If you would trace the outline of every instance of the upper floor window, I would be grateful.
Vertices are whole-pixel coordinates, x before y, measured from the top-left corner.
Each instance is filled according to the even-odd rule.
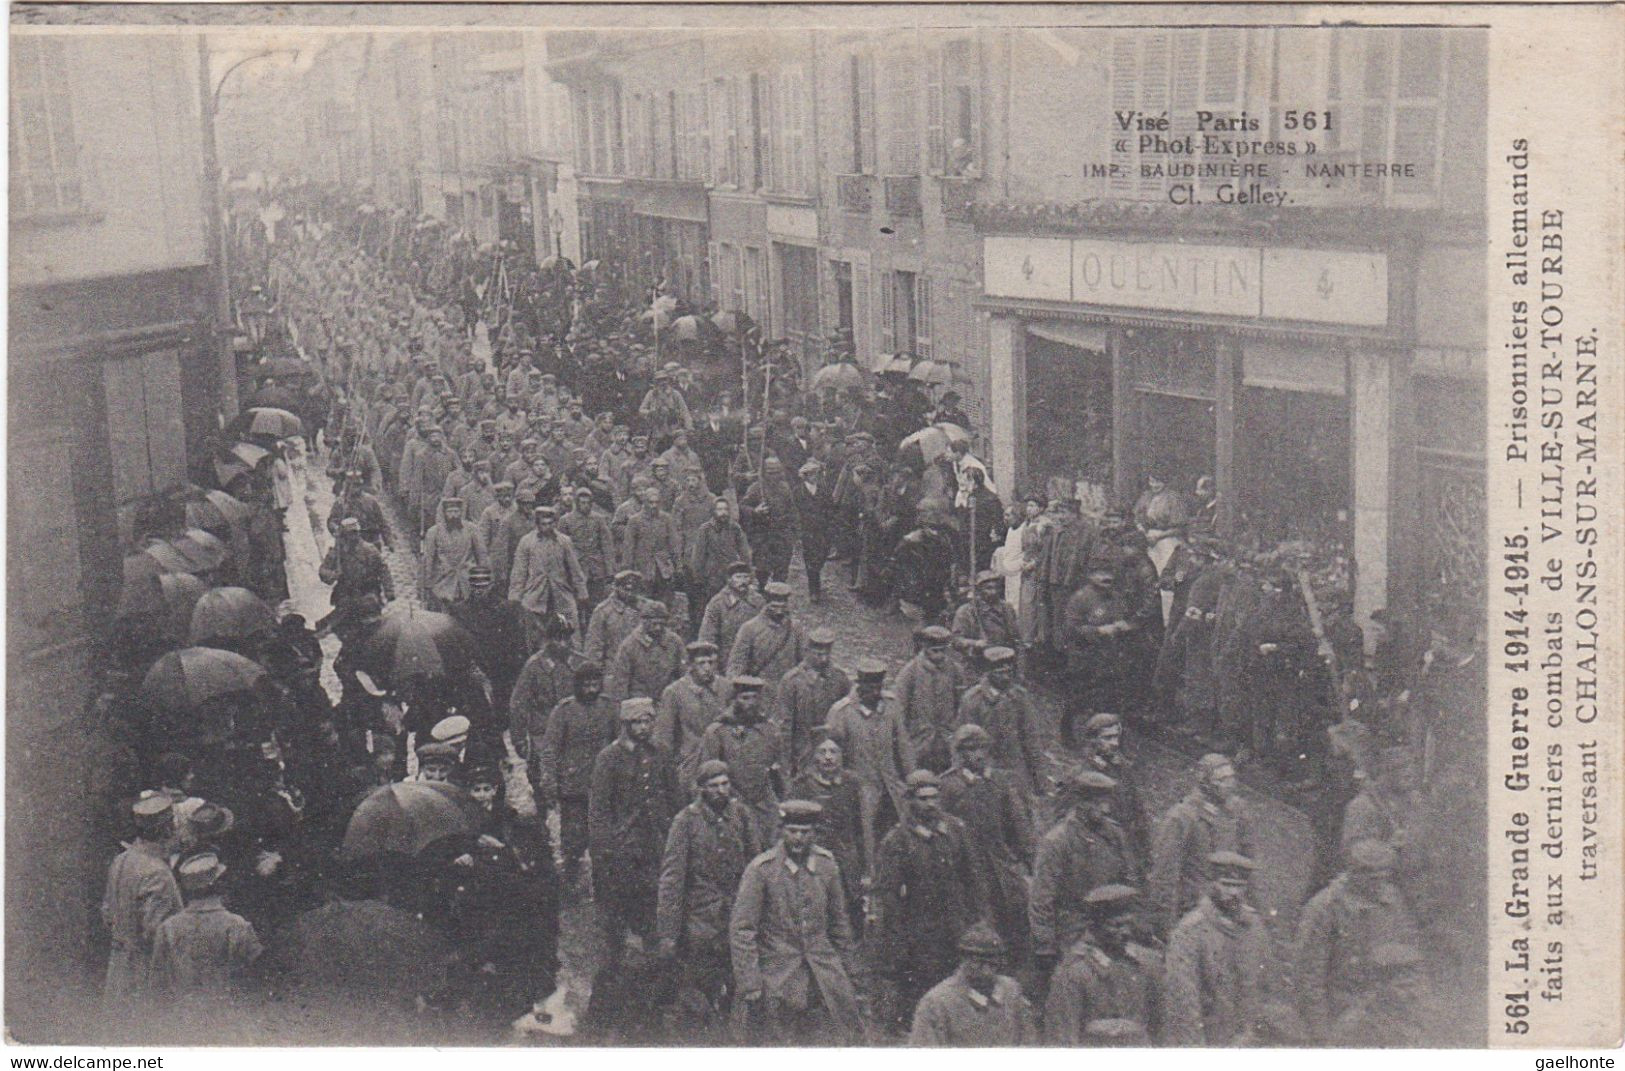
[[[14,217],[81,212],[87,208],[87,191],[82,159],[76,139],[65,44],[61,38],[15,34],[12,41],[10,157],[11,210]]]

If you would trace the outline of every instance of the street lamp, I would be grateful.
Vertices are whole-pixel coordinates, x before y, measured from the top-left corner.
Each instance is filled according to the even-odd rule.
[[[218,155],[216,122],[222,89],[233,73],[250,62],[278,55],[293,55],[297,61],[300,55],[299,49],[273,49],[251,54],[231,64],[216,81],[213,77],[208,35],[200,35],[198,40],[199,58],[199,86],[202,97],[202,146],[205,174],[204,179],[209,210],[208,217],[215,262],[217,370],[222,421],[235,415],[238,409],[236,360],[233,350],[225,341],[233,324],[228,242],[221,171]]]

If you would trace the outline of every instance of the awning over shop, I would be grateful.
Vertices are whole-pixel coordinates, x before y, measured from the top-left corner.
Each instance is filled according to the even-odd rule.
[[[1078,323],[1063,321],[1036,321],[1025,324],[1029,334],[1046,340],[1096,352],[1105,352],[1107,348],[1107,330],[1104,325]]]

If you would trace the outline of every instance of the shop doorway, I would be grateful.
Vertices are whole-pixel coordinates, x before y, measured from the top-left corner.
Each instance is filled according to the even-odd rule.
[[[1025,475],[1030,488],[1044,488],[1052,478],[1087,482],[1109,489],[1112,477],[1112,372],[1110,358],[1105,352],[1095,351],[1029,334],[1026,341],[1026,426]]]
[[[1350,421],[1347,400],[1343,395],[1244,385],[1238,398],[1235,481],[1236,502],[1243,528],[1268,546],[1284,540],[1306,540],[1319,546],[1347,540],[1351,510]]]
[[[1138,469],[1134,486],[1136,499],[1147,477],[1154,475],[1171,487],[1189,493],[1201,477],[1214,474],[1216,465],[1216,425],[1215,402],[1205,398],[1142,389],[1136,391],[1138,439]]]

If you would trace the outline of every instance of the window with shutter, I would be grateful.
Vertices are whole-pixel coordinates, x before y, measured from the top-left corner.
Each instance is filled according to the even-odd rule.
[[[709,100],[710,153],[709,179],[712,184],[718,186],[732,185],[732,164],[728,131],[727,81],[719,79],[711,82],[707,88]]]
[[[11,160],[11,205],[14,216],[78,212],[87,208],[88,193],[79,152],[70,93],[70,75],[63,38],[16,36],[12,39]]]
[[[886,174],[906,176],[919,174],[919,62],[917,54],[910,50],[891,53],[887,58],[885,74],[886,90],[883,101],[884,138],[887,151]]]
[[[916,277],[915,290],[916,327],[915,332],[915,351],[923,358],[930,358],[933,352],[932,301],[932,283],[929,276],[923,273]]]
[[[695,132],[694,171],[691,177],[698,181],[709,181],[709,169],[711,157],[711,132],[709,99],[702,86],[692,91],[695,113],[693,127]]]
[[[803,196],[810,192],[811,182],[807,128],[809,111],[806,72],[801,66],[791,68],[789,81],[790,93],[790,146],[792,163],[788,170],[788,191]]]
[[[1141,66],[1139,78],[1139,107],[1142,112],[1153,115],[1171,111],[1170,95],[1171,37],[1166,33],[1146,34],[1142,44],[1140,60]],[[1141,176],[1137,188],[1142,195],[1161,195],[1165,186],[1165,179],[1153,176]],[[1142,162],[1149,162],[1151,158],[1141,157]]]
[[[707,291],[711,305],[720,310],[727,307],[724,303],[721,280],[722,268],[722,247],[718,242],[707,242],[707,252],[709,268]]]
[[[1110,75],[1111,84],[1110,99],[1113,115],[1113,140],[1114,147],[1123,131],[1116,118],[1134,111],[1139,101],[1139,40],[1131,31],[1119,31],[1113,32],[1111,44]],[[1110,158],[1115,170],[1107,182],[1111,193],[1126,195],[1133,193],[1137,186],[1138,154],[1133,151],[1118,152],[1114,149]]]
[[[760,157],[758,163],[757,188],[771,189],[776,187],[778,147],[777,142],[777,105],[774,75],[764,73],[758,80],[759,126],[757,141]]]
[[[766,142],[767,134],[765,123],[764,76],[754,72],[737,86],[742,94],[740,103],[739,136],[740,140],[739,183],[742,189],[758,190],[764,183],[767,152]]]

